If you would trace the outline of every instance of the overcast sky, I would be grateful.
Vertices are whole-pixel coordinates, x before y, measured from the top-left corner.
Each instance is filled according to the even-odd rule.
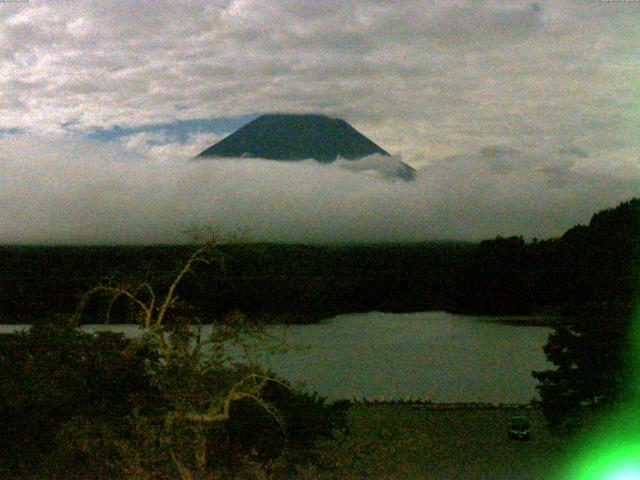
[[[214,224],[224,230],[242,229],[259,239],[293,241],[476,239],[515,233],[542,238],[558,235],[575,224],[587,222],[593,212],[640,194],[640,2],[608,1],[353,0],[349,1],[251,0],[163,1],[30,1],[0,2],[0,242],[177,242],[184,225]],[[401,182],[388,174],[394,167],[372,158],[357,165],[280,164],[257,160],[188,163],[188,159],[259,114],[278,111],[323,113],[344,119],[391,154],[419,170],[415,182]]]

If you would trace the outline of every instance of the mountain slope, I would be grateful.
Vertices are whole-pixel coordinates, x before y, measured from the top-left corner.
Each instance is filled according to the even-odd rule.
[[[300,160],[312,158],[323,163],[331,162],[340,157],[351,160],[375,154],[390,156],[387,152],[359,132],[343,120],[315,114],[268,114],[261,116],[199,154],[198,157],[230,157],[234,158],[249,157],[277,160]]]

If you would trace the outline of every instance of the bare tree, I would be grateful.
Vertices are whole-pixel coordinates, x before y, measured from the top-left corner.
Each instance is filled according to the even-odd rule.
[[[163,433],[171,460],[182,480],[192,480],[195,474],[201,474],[206,470],[207,454],[205,431],[208,426],[229,420],[232,402],[248,399],[255,402],[271,415],[282,428],[284,424],[278,411],[261,397],[263,390],[269,382],[276,382],[288,388],[282,381],[265,373],[253,359],[236,371],[236,381],[222,385],[207,380],[217,371],[226,368],[224,355],[220,354],[227,342],[239,339],[247,330],[238,330],[237,325],[246,325],[244,317],[236,314],[235,321],[212,326],[212,331],[208,340],[203,340],[200,327],[195,334],[189,323],[177,330],[174,324],[169,328],[167,321],[171,312],[178,304],[177,288],[187,275],[193,273],[196,264],[210,265],[214,262],[223,263],[224,259],[215,240],[210,240],[193,252],[182,265],[163,292],[147,280],[132,284],[128,282],[97,285],[83,295],[74,318],[77,325],[89,301],[96,296],[103,296],[108,299],[107,320],[116,301],[123,299],[127,301],[144,331],[141,341],[151,346],[159,356],[161,369],[152,373],[158,385],[163,387],[166,402],[171,404],[162,414]],[[185,460],[183,452],[177,451],[172,447],[177,423],[191,431],[193,450],[191,458]],[[187,378],[196,379],[191,388],[195,391],[188,393],[190,387],[180,384]]]

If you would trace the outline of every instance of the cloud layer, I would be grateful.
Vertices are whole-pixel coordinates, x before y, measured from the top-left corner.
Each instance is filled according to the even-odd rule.
[[[179,232],[195,224],[217,224],[226,229],[246,228],[259,239],[298,241],[472,239],[515,233],[540,237],[556,235],[600,209],[639,194],[640,124],[638,2],[578,2],[567,0],[354,0],[350,2],[281,0],[58,1],[0,2],[0,242],[153,242],[181,240]],[[187,163],[189,159],[256,114],[276,111],[321,113],[343,118],[395,157],[389,162],[374,158],[326,167],[309,163],[277,164],[262,161]],[[420,171],[411,184],[389,180],[399,158]]]
[[[0,145],[0,176],[4,183],[0,196],[0,243],[171,243],[189,241],[188,230],[213,227],[223,235],[243,233],[250,239],[285,242],[406,241],[454,239],[477,239],[516,234],[542,238],[561,234],[576,223],[588,221],[593,212],[626,199],[640,188],[640,172],[629,170],[623,178],[591,172],[580,163],[589,160],[573,152],[557,152],[555,160],[550,152],[525,152],[496,146],[484,149],[472,155],[448,157],[419,171],[414,182],[399,181],[388,175],[388,166],[372,156],[357,163],[340,162],[324,165],[313,161],[283,162],[255,159],[233,159],[186,161],[139,160],[114,147],[68,139],[64,144],[52,145],[47,138],[38,140],[26,135],[12,137],[12,144]],[[399,160],[391,158],[391,167]]]

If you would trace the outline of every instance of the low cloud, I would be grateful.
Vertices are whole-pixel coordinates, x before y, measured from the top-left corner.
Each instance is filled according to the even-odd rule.
[[[590,172],[578,163],[567,165],[564,153],[527,152],[493,147],[471,154],[440,159],[419,171],[413,182],[390,181],[379,159],[371,158],[354,163],[340,161],[325,165],[313,161],[283,162],[255,159],[229,159],[196,161],[140,159],[118,146],[67,138],[60,141],[15,134],[0,146],[0,178],[4,178],[0,197],[0,243],[68,243],[101,244],[105,243],[146,244],[183,242],[189,239],[185,231],[212,226],[222,233],[246,232],[249,239],[290,242],[405,241],[489,238],[499,234],[544,238],[559,235],[575,224],[587,222],[594,212],[627,199],[640,192],[640,172],[619,179],[612,173]]]
[[[414,169],[403,162],[400,156],[387,156],[378,154],[374,154],[361,159],[353,160],[338,159],[334,164],[335,167],[348,171],[355,172],[361,172],[382,179],[411,181],[416,178],[416,172]]]

